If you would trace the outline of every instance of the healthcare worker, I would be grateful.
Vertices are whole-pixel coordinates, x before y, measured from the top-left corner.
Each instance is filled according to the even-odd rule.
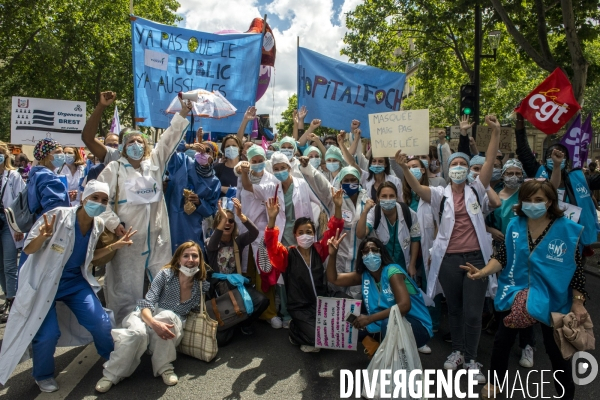
[[[210,146],[200,143],[194,143],[186,153],[177,152],[172,156],[167,165],[169,176],[169,182],[165,195],[168,213],[171,238],[171,248],[173,252],[184,242],[193,241],[202,245],[204,240],[202,228],[203,219],[213,216],[217,209],[217,203],[220,196],[220,181],[216,178],[213,167],[213,158],[210,154]],[[187,211],[185,207],[186,202],[191,202],[195,208]],[[185,189],[193,191],[188,198],[184,197]],[[193,154],[188,157],[188,151]]]
[[[17,249],[23,247],[23,234],[18,232],[13,231],[7,221],[4,211],[4,207],[9,207],[26,185],[21,176],[11,164],[10,155],[8,147],[5,142],[0,142],[0,250],[0,286],[6,297],[6,301],[0,307],[0,323],[5,323],[10,312],[10,308],[16,292],[17,286]]]
[[[291,167],[290,174],[297,178],[303,179],[302,173],[300,172],[298,159],[295,156],[297,149],[297,142],[293,138],[289,137],[285,137],[279,142],[280,148],[279,153],[286,156]],[[274,174],[274,163],[272,159],[266,162],[265,168],[269,173]]]
[[[84,345],[93,340],[99,354],[107,359],[114,347],[111,335],[111,319],[96,296],[101,287],[92,275],[91,264],[94,260],[102,257],[114,249],[118,249],[133,244],[131,238],[135,233],[130,230],[117,242],[106,248],[96,250],[97,241],[104,228],[103,220],[99,216],[106,208],[109,191],[108,184],[90,180],[83,193],[82,207],[59,207],[43,215],[34,225],[25,242],[24,252],[31,255],[20,270],[18,290],[5,331],[0,356],[0,383],[4,385],[31,343],[33,362],[33,376],[42,392],[53,392],[59,389],[54,377],[54,355],[57,344],[61,346],[73,346]]]
[[[432,299],[438,277],[446,298],[449,311],[452,345],[452,351],[443,367],[456,370],[458,366],[464,364],[465,369],[476,370],[475,379],[480,383],[485,383],[486,379],[481,370],[481,364],[476,361],[481,328],[482,314],[487,289],[493,298],[497,285],[494,276],[480,281],[467,280],[466,273],[459,267],[467,261],[481,270],[489,260],[492,253],[491,235],[486,232],[484,213],[488,212],[489,202],[485,200],[493,169],[493,160],[499,145],[500,125],[496,118],[488,115],[486,119],[487,125],[493,128],[492,135],[488,148],[486,161],[479,175],[471,186],[466,185],[469,157],[463,153],[454,153],[449,159],[449,175],[453,183],[445,188],[424,186],[408,171],[407,156],[398,151],[396,161],[404,170],[404,177],[415,192],[422,200],[431,204],[433,210],[441,216],[439,228],[431,253],[431,265],[428,279],[427,295]]]
[[[85,163],[82,158],[78,148],[67,146],[62,149],[65,155],[65,162],[62,168],[57,169],[56,174],[65,176],[68,184],[68,191],[70,203],[71,206],[79,206],[81,198],[80,184],[85,175]]]
[[[102,216],[105,222],[106,228],[120,236],[125,233],[125,226],[131,226],[138,231],[138,238],[133,245],[125,250],[117,252],[107,267],[105,280],[107,307],[114,311],[117,325],[135,308],[136,300],[143,298],[144,272],[151,281],[163,265],[167,264],[172,255],[168,215],[162,189],[162,182],[167,163],[179,144],[189,123],[185,117],[191,109],[191,102],[181,101],[181,111],[172,118],[171,125],[162,135],[155,148],[151,152],[144,134],[138,131],[128,131],[123,137],[123,146],[120,160],[109,163],[100,175],[98,180],[108,183],[111,189],[109,208]],[[117,200],[117,215],[112,211]]]

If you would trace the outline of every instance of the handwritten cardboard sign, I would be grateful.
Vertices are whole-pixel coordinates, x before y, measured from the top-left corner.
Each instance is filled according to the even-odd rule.
[[[515,129],[510,127],[502,127],[501,130],[500,137],[499,150],[504,153],[513,151],[513,139],[515,136]],[[486,126],[478,125],[477,128],[476,143],[479,151],[484,152],[486,151],[490,141],[492,133],[492,128]]]
[[[345,320],[347,314],[352,313],[358,317],[360,313],[362,301],[353,299],[348,299],[324,297],[318,297],[317,303],[315,337],[315,346],[319,348],[324,348],[340,350],[356,350],[358,341],[358,330]]]
[[[403,153],[410,155],[415,155],[428,154],[429,150],[429,109],[422,110],[412,110],[373,114],[369,114],[369,124],[372,148],[372,153],[374,157],[393,157],[398,150],[402,149]]]

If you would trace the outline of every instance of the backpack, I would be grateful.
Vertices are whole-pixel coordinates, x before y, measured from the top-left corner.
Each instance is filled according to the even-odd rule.
[[[19,194],[14,201],[9,207],[5,207],[5,213],[7,221],[11,228],[16,232],[25,233],[29,232],[36,220],[35,214],[30,211],[28,203],[28,187],[25,187]]]
[[[445,195],[442,199],[440,206],[439,216],[439,220],[440,224],[441,224],[445,203],[447,199],[447,198]],[[481,208],[481,206],[478,194],[476,190],[473,187],[469,186],[475,195],[478,206]]]
[[[404,220],[407,225],[409,232],[413,224],[412,219],[411,210],[407,204],[403,202],[397,202],[400,204],[404,218]],[[379,203],[375,207],[374,214],[375,212],[373,231],[376,231],[381,221],[381,207]],[[410,222],[410,225],[407,223]]]

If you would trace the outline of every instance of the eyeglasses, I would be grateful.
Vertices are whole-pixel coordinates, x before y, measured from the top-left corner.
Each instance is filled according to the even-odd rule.
[[[508,177],[517,176],[517,177],[521,177],[524,175],[520,172],[505,172],[505,174],[504,175]]]
[[[376,247],[366,247],[362,250],[362,254],[365,255],[369,254],[371,252],[376,253],[380,253],[380,249]]]

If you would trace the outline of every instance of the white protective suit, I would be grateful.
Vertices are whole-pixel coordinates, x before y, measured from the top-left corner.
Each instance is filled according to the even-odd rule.
[[[105,222],[107,229],[114,232],[119,223],[123,222],[127,230],[131,226],[138,233],[132,238],[133,244],[117,251],[112,261],[107,265],[105,278],[107,307],[114,311],[118,327],[124,318],[135,309],[137,300],[143,297],[144,271],[151,281],[160,268],[169,263],[172,256],[168,215],[162,190],[163,176],[168,162],[182,138],[189,121],[177,114],[171,119],[171,125],[162,135],[156,146],[152,151],[150,157],[142,161],[139,170],[134,169],[124,157],[109,163],[99,176],[98,181],[108,183],[111,189],[108,210],[101,215]],[[114,203],[118,177],[118,216],[111,210]],[[141,197],[150,202],[140,204]]]

